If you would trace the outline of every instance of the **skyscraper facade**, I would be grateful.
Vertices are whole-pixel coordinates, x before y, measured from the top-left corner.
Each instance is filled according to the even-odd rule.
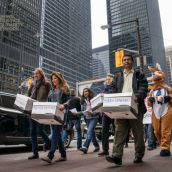
[[[168,46],[168,48],[167,46],[165,50],[166,56],[166,62],[167,70],[166,77],[168,80],[170,86],[172,87],[172,46]]]
[[[145,72],[149,75],[147,68],[148,65],[153,65],[158,62],[164,70],[166,70],[165,63],[165,53],[162,32],[161,23],[158,2],[158,0],[119,0],[107,0],[107,4],[108,22],[111,27],[110,27],[108,31],[109,35],[110,63],[110,71],[115,72],[119,70],[119,68],[116,68],[115,65],[114,51],[115,51],[119,48],[126,48],[126,49],[138,51],[138,43],[136,19],[138,18],[139,22],[139,28],[141,39],[141,50],[142,54],[145,58]],[[138,56],[138,54],[133,53],[133,55],[136,59]]]
[[[55,70],[60,72],[64,75],[70,86],[75,87],[76,81],[81,81],[92,77],[91,64],[92,60],[91,51],[91,23],[90,4],[90,0],[64,0],[66,1],[58,0],[42,0],[41,28],[40,49],[40,67],[42,67],[48,76]]]
[[[109,47],[108,45],[104,45],[106,46],[99,47],[92,50],[92,55],[93,59],[92,64],[92,72],[93,78],[101,78],[106,77],[107,73],[111,72],[110,71],[109,60]]]
[[[35,37],[36,33],[40,31],[40,12],[41,0],[1,0],[0,3],[0,18],[1,24],[4,24],[5,28],[1,27],[0,32],[0,91],[3,91],[12,93],[16,93],[20,84],[21,84],[22,80],[26,79],[27,77],[32,76],[32,72],[34,68],[38,66],[38,50],[39,40]],[[16,19],[20,21],[21,25],[18,30],[6,30],[10,23],[9,18],[12,20]]]

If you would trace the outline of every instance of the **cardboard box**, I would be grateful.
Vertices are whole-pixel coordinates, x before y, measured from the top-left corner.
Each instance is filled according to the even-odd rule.
[[[21,94],[17,94],[16,97],[14,104],[16,106],[20,109],[20,110],[25,111],[31,112],[32,111],[33,103],[34,102],[36,102],[36,100],[32,99],[31,98]]]
[[[137,105],[134,100],[134,95],[135,94],[127,92],[129,93],[124,93],[108,94],[104,94],[104,97],[102,111],[111,118],[114,119],[136,119],[137,117],[138,109]]]
[[[58,125],[62,125],[64,120],[64,113],[61,111],[59,109],[60,104],[59,103],[51,102],[35,102],[34,101],[33,106],[31,117],[32,119],[42,124],[52,125],[50,124]]]
[[[91,108],[93,112],[94,111],[100,112],[101,110],[102,109],[104,96],[103,95],[105,94],[101,93],[99,94],[95,97],[90,100],[91,104]]]

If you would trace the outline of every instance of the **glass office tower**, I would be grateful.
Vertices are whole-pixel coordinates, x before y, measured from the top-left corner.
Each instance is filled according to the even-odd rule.
[[[41,5],[40,0],[0,0],[0,20],[5,16],[11,16],[20,21],[22,25],[20,26],[19,30],[9,30],[5,31],[6,28],[0,30],[0,91],[12,93],[16,93],[21,82],[28,77],[32,76],[32,72],[34,68],[38,66],[39,59],[38,54],[39,41],[36,36],[40,29],[40,15]]]
[[[66,1],[58,0],[42,0],[41,28],[40,51],[40,67],[42,67],[48,76],[55,70],[61,72],[65,77],[71,87],[75,87],[76,82],[84,80],[92,77],[91,68],[91,63],[92,59],[91,52],[91,27],[90,0],[64,0]]]
[[[131,50],[138,50],[138,41],[136,23],[135,21],[137,17],[139,21],[139,27],[141,38],[141,51],[144,57],[145,69],[146,75],[150,75],[149,71],[147,71],[147,65],[155,65],[155,63],[159,63],[164,71],[166,71],[165,62],[165,53],[162,32],[161,23],[158,2],[158,0],[107,0],[107,4],[108,22],[111,26],[108,31],[109,35],[110,51],[110,71],[113,72],[119,71],[119,68],[116,68],[115,65],[114,51],[115,51],[119,48],[123,48]],[[138,62],[137,58],[139,54],[133,54],[136,62]],[[134,22],[127,22],[132,21]],[[138,63],[135,64],[139,65]]]
[[[93,59],[92,64],[93,78],[101,78],[106,77],[106,76],[109,72],[109,46],[107,45],[103,46],[97,48],[94,48],[92,51],[92,55]]]

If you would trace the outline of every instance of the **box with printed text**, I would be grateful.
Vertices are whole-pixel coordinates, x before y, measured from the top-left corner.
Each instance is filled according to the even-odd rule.
[[[59,109],[60,105],[59,103],[53,102],[34,102],[33,104],[32,115],[31,113],[31,118],[39,123],[44,124],[50,125],[51,124],[58,125],[62,125],[64,120],[64,112]]]
[[[108,94],[104,94],[103,104],[102,111],[108,116],[113,119],[136,119],[137,117],[138,109],[137,104],[134,100],[134,96],[135,97],[133,93],[128,92],[126,93],[122,93]]]

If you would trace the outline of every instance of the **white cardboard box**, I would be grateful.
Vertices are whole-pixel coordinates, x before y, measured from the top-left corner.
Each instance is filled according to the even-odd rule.
[[[92,111],[99,111],[100,112],[103,105],[103,101],[104,95],[105,94],[101,93],[99,94],[90,100],[91,104],[91,107]]]
[[[33,106],[31,117],[32,119],[42,124],[46,124],[48,125],[52,124],[57,125],[62,125],[64,118],[64,113],[61,111],[59,109],[60,104],[59,103],[51,102],[35,102],[34,101]]]
[[[136,118],[138,111],[137,105],[134,100],[134,94],[129,92],[128,93],[124,93],[108,94],[104,94],[103,106],[102,111],[111,118],[114,119],[136,119],[137,117]]]
[[[34,102],[36,102],[36,100],[32,99],[31,98],[21,94],[17,94],[16,97],[14,104],[15,105],[20,109],[23,111],[27,111],[31,112],[32,111],[33,103]]]

